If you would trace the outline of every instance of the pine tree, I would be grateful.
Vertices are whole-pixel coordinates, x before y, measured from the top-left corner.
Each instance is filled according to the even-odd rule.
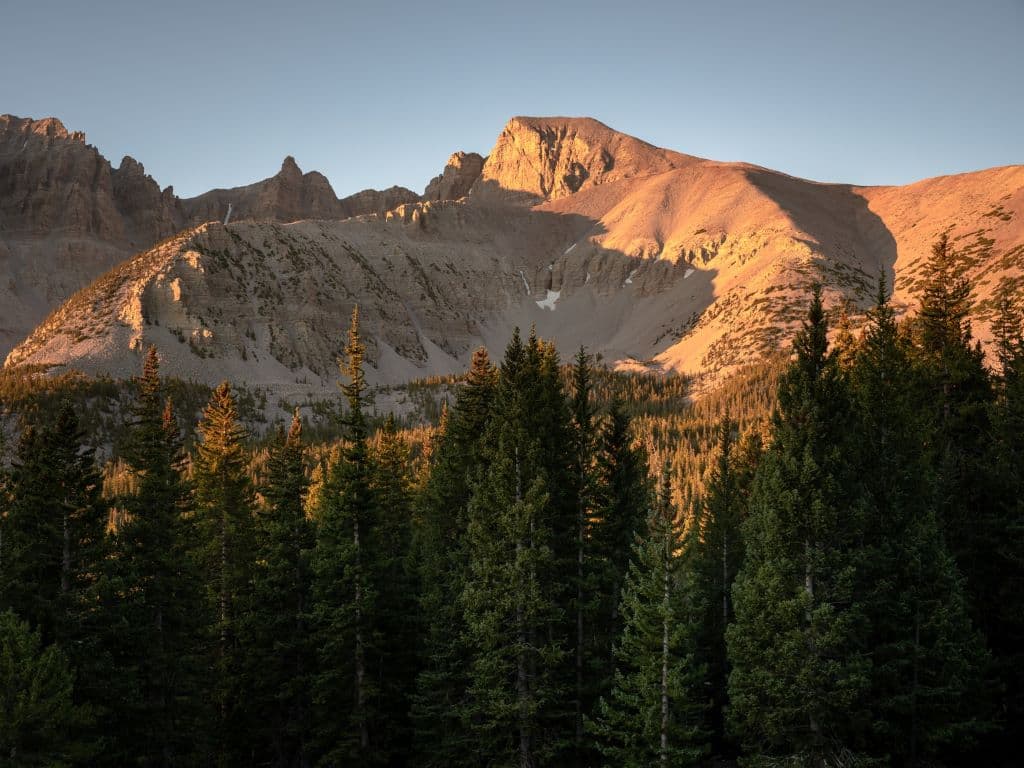
[[[619,613],[619,603],[636,535],[645,530],[651,491],[648,479],[647,456],[641,447],[634,445],[630,420],[620,400],[612,401],[598,430],[594,471],[593,509],[589,527],[591,560],[588,578],[594,582],[592,592],[596,602],[591,608],[594,615],[591,634],[592,654],[587,674],[594,697],[607,696],[611,686],[614,666],[612,647],[622,631],[622,618]]]
[[[465,385],[460,388],[454,404],[442,426],[424,490],[420,495],[415,545],[421,622],[420,666],[412,706],[418,760],[430,768],[479,765],[480,757],[474,750],[462,717],[468,680],[469,652],[463,641],[466,631],[459,599],[465,584],[467,507],[470,497],[470,478],[483,475],[481,443],[490,419],[496,384],[496,372],[484,348],[475,350]]]
[[[730,669],[726,649],[726,630],[733,620],[732,586],[743,558],[742,524],[745,517],[754,467],[744,461],[737,448],[736,424],[725,417],[718,425],[718,453],[700,503],[692,531],[692,543],[696,585],[702,596],[705,612],[701,632],[701,649],[707,664],[711,691],[710,724],[719,750],[729,751],[725,730],[724,714],[727,703],[727,682]]]
[[[702,690],[706,670],[697,657],[697,638],[702,611],[693,578],[686,562],[688,554],[673,515],[666,471],[657,505],[651,510],[644,536],[637,535],[620,606],[625,628],[615,646],[616,667],[610,696],[599,701],[597,719],[591,724],[607,766],[617,768],[648,768],[652,766],[689,766],[698,764],[708,753],[708,735],[703,729],[705,698]]]
[[[989,556],[1002,534],[993,513],[994,505],[986,478],[990,407],[994,396],[980,345],[973,342],[969,313],[971,308],[971,286],[964,274],[962,260],[944,233],[934,245],[927,265],[916,328],[919,365],[927,387],[926,403],[931,403],[933,426],[929,444],[934,446],[940,492],[939,518],[958,566],[966,578],[974,619],[990,638],[996,628],[988,621],[999,609],[993,600],[1002,576],[992,568]]]
[[[573,469],[576,479],[576,560],[574,613],[576,622],[573,648],[575,668],[575,756],[577,765],[584,765],[590,755],[584,732],[584,719],[591,711],[598,694],[593,688],[590,673],[595,660],[592,620],[596,617],[600,584],[592,544],[591,529],[593,514],[595,439],[594,411],[592,396],[590,360],[582,346],[576,356],[572,374],[572,398],[570,408],[572,421]]]
[[[111,617],[103,643],[112,653],[112,673],[105,682],[111,707],[115,708],[112,741],[103,752],[110,764],[173,765],[191,752],[198,723],[198,650],[200,584],[187,552],[194,538],[189,512],[190,493],[181,475],[184,459],[171,402],[164,399],[156,350],[150,347],[144,363],[123,456],[136,481],[138,490],[119,499],[124,519],[117,532],[103,590]]]
[[[936,514],[935,476],[925,460],[925,422],[917,405],[919,394],[914,385],[915,377],[907,345],[900,335],[881,280],[877,299],[851,369],[855,407],[859,473],[868,503],[863,539],[868,551],[860,577],[861,589],[871,627],[864,650],[872,655],[872,749],[899,764],[914,765],[921,756],[937,756],[968,745],[986,711],[979,696],[986,655],[979,637],[970,624],[960,577],[943,538]]]
[[[1010,283],[1000,292],[999,313],[993,325],[999,369],[998,395],[992,410],[993,439],[989,452],[988,466],[995,497],[996,530],[1000,533],[995,548],[988,553],[991,570],[1000,576],[994,587],[997,591],[988,602],[994,612],[989,618],[989,641],[996,664],[995,674],[1005,685],[1004,707],[1000,715],[1004,722],[1005,752],[1011,755],[1016,748],[1015,734],[1024,729],[1024,590],[1024,306]]]
[[[73,702],[74,672],[62,651],[54,644],[43,647],[39,633],[33,631],[11,611],[0,612],[0,763],[11,766],[48,768],[66,766],[86,761],[92,751],[73,737],[87,720],[86,713]]]
[[[313,617],[319,665],[313,683],[317,749],[325,766],[381,764],[387,760],[388,724],[380,711],[382,679],[375,673],[385,668],[377,622],[380,585],[374,582],[375,558],[378,554],[377,528],[381,517],[380,501],[374,487],[376,471],[371,458],[367,426],[363,409],[366,398],[366,384],[362,366],[365,348],[360,336],[358,307],[352,312],[343,371],[349,381],[341,387],[348,406],[344,417],[345,441],[330,471],[321,494],[316,543],[313,554]]]
[[[381,511],[375,537],[377,551],[372,560],[372,579],[379,585],[376,627],[381,639],[381,650],[375,671],[381,696],[380,707],[383,718],[388,724],[387,749],[392,763],[406,764],[411,748],[411,729],[408,716],[410,696],[416,677],[415,628],[416,600],[411,547],[413,505],[409,447],[398,432],[393,415],[389,414],[377,434],[372,453],[374,471],[373,488]]]
[[[263,501],[257,515],[257,550],[251,602],[242,620],[245,649],[245,667],[243,697],[248,735],[259,764],[287,768],[309,764],[310,678],[314,671],[314,651],[308,619],[310,607],[311,577],[309,560],[315,539],[312,522],[306,518],[304,503],[308,487],[299,415],[297,411],[286,434],[281,428],[271,446],[261,490]]]
[[[560,563],[554,539],[562,531],[559,510],[553,509],[548,459],[557,448],[558,432],[540,431],[539,412],[550,414],[551,402],[545,403],[543,356],[535,337],[525,346],[516,331],[505,353],[495,400],[495,411],[485,439],[488,461],[486,474],[477,478],[470,503],[467,534],[468,572],[461,600],[465,615],[466,641],[471,651],[469,699],[462,710],[472,727],[477,748],[491,764],[516,764],[525,768],[546,764],[571,745],[573,729],[562,706],[565,694],[560,667],[566,659],[566,616],[560,602],[565,592],[558,567]]]
[[[868,661],[862,654],[865,617],[854,587],[864,554],[859,547],[862,511],[848,464],[849,397],[834,356],[828,352],[827,327],[819,287],[815,289],[807,321],[794,344],[796,358],[780,383],[771,446],[760,466],[743,535],[747,551],[733,588],[735,618],[725,632],[732,669],[729,677],[730,721],[734,732],[756,763],[785,755],[801,764],[818,765],[846,750],[859,751],[865,726],[865,700],[869,684]]]
[[[249,604],[255,549],[255,535],[252,492],[244,443],[247,434],[239,421],[236,403],[229,382],[224,382],[216,388],[198,426],[199,442],[194,460],[194,473],[197,533],[196,559],[202,570],[209,613],[213,618],[210,638],[213,647],[211,697],[219,716],[215,732],[218,764],[224,765],[236,758],[231,755],[247,750],[247,745],[235,739],[245,731],[238,722],[241,715],[237,693],[245,684],[240,678],[244,657],[240,642],[240,624],[244,608]]]

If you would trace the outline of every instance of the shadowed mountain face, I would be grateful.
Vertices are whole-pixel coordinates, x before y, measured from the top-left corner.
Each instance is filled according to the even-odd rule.
[[[122,376],[135,373],[143,347],[156,343],[171,374],[212,382],[228,376],[293,396],[334,390],[338,354],[349,312],[358,303],[370,347],[371,379],[383,383],[463,369],[473,348],[482,343],[497,353],[515,327],[532,325],[567,349],[583,344],[624,367],[654,366],[716,377],[779,346],[802,316],[810,283],[823,282],[829,302],[868,306],[880,272],[896,279],[896,302],[903,310],[913,306],[919,271],[936,236],[949,230],[977,287],[978,336],[986,340],[993,296],[1001,281],[1020,286],[1024,257],[1024,165],[928,180],[904,187],[869,188],[814,183],[746,164],[713,162],[654,147],[589,119],[520,117],[508,122],[488,157],[457,152],[421,198],[406,190],[370,192],[339,200],[322,174],[300,172],[289,157],[279,174],[263,182],[182,201],[160,192],[161,204],[193,227],[125,262],[70,299],[10,354],[6,364],[64,365]],[[152,200],[128,215],[124,199],[118,215],[138,228],[160,219],[144,216]],[[231,224],[194,224],[222,217],[228,201],[235,205]]]

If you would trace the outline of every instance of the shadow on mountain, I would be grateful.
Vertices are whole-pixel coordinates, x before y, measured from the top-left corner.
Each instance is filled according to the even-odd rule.
[[[760,168],[746,170],[747,177],[754,186],[771,199],[788,215],[798,229],[807,235],[806,244],[819,255],[817,261],[825,283],[843,289],[846,294],[854,296],[861,307],[868,306],[874,298],[879,273],[884,271],[888,288],[892,290],[897,252],[896,241],[882,219],[870,210],[866,200],[850,185],[815,183]]]

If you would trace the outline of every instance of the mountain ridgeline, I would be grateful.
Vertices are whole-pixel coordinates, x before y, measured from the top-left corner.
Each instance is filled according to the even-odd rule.
[[[810,182],[749,164],[715,162],[655,147],[586,118],[512,118],[487,157],[458,151],[422,195],[397,187],[338,199],[325,176],[301,172],[290,157],[275,177],[244,187],[182,199],[158,187],[130,157],[117,169],[56,120],[32,121],[6,117],[0,128],[0,264],[4,270],[0,327],[10,348],[6,366],[32,365],[125,377],[135,371],[146,346],[157,345],[169,374],[213,385],[225,374],[286,396],[321,397],[335,388],[341,329],[354,306],[361,308],[370,382],[382,385],[463,370],[477,345],[502,350],[514,327],[531,327],[569,349],[583,344],[622,370],[674,371],[700,377],[710,386],[744,364],[774,352],[795,331],[812,284],[822,284],[827,309],[861,326],[880,275],[895,283],[893,306],[900,317],[917,306],[930,244],[948,234],[960,272],[972,280],[974,334],[990,349],[998,294],[1019,289],[1024,261],[1024,165],[930,179],[902,187],[864,187]],[[231,202],[231,223],[221,224]]]

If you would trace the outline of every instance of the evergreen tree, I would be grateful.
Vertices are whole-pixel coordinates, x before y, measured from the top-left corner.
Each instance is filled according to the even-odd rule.
[[[868,502],[863,541],[868,551],[859,581],[871,629],[865,648],[872,658],[872,749],[899,764],[914,765],[920,756],[936,756],[969,743],[986,711],[978,696],[985,657],[980,639],[970,625],[960,577],[944,540],[935,511],[935,477],[924,458],[925,420],[922,416],[909,351],[900,335],[881,280],[877,299],[851,369],[855,408],[859,474]]]
[[[607,766],[617,768],[648,768],[652,766],[696,766],[708,754],[708,738],[703,726],[705,699],[702,690],[705,672],[697,657],[697,638],[702,611],[686,560],[688,555],[673,515],[666,471],[658,502],[650,512],[645,534],[636,539],[621,602],[624,629],[615,646],[616,669],[611,694],[598,703],[598,715],[592,726]]]
[[[1001,536],[987,477],[986,461],[990,429],[989,416],[993,393],[981,346],[973,342],[969,313],[971,308],[971,285],[965,276],[962,260],[944,233],[933,247],[926,271],[916,326],[918,361],[927,387],[925,403],[930,403],[933,426],[929,442],[934,448],[934,462],[938,469],[940,522],[961,571],[966,578],[974,619],[990,639],[996,628],[989,620],[1000,610],[994,599],[998,593],[1001,575],[993,569],[989,555],[997,546]]]
[[[378,681],[382,719],[388,723],[387,749],[392,764],[406,764],[411,748],[411,729],[408,716],[410,696],[416,678],[415,626],[416,600],[411,551],[413,504],[409,447],[398,432],[393,415],[389,414],[377,434],[372,456],[374,472],[373,487],[381,513],[374,538],[377,546],[372,561],[372,577],[378,589],[376,630],[381,639],[381,650],[374,673]]]
[[[576,479],[576,552],[575,597],[573,607],[576,622],[573,648],[575,667],[575,753],[577,766],[584,764],[589,756],[584,733],[584,718],[590,712],[598,694],[593,688],[591,674],[595,658],[592,620],[596,617],[600,584],[597,577],[598,571],[591,545],[591,528],[593,515],[595,435],[590,362],[585,350],[582,346],[576,356],[572,374],[572,399],[570,405],[573,447],[573,469]]]
[[[251,603],[243,619],[246,661],[244,699],[249,737],[257,764],[288,768],[309,765],[310,678],[314,671],[314,652],[308,620],[311,587],[310,556],[315,539],[311,521],[306,517],[304,503],[308,487],[299,415],[297,411],[286,434],[281,428],[271,446],[261,490],[263,501],[257,515],[257,551]]]
[[[56,645],[43,646],[38,632],[34,632],[11,611],[0,612],[0,764],[25,768],[57,768],[78,764],[90,756],[90,751],[72,735],[79,732],[86,718],[85,712],[74,704],[74,673],[65,656]]]
[[[188,517],[190,494],[181,474],[184,461],[178,429],[169,399],[164,401],[156,349],[149,348],[139,381],[123,458],[136,479],[136,491],[118,500],[124,517],[113,541],[113,552],[103,590],[110,614],[104,645],[112,652],[113,671],[105,682],[114,715],[111,742],[104,751],[104,759],[112,764],[172,765],[191,752],[198,724],[198,647],[200,585],[187,551],[195,537]]]
[[[247,751],[240,719],[242,714],[238,693],[244,683],[240,678],[245,658],[240,643],[242,613],[249,604],[255,549],[255,535],[252,492],[244,444],[246,432],[239,422],[236,403],[229,382],[224,382],[216,388],[198,426],[199,442],[194,460],[197,542],[195,557],[201,568],[206,587],[208,610],[213,619],[211,628],[212,660],[211,698],[220,716],[214,733],[218,764],[225,765]]]
[[[345,441],[322,489],[316,542],[313,554],[313,618],[315,622],[319,664],[313,682],[317,748],[324,766],[381,764],[387,761],[388,725],[381,710],[381,679],[376,671],[386,669],[377,624],[380,585],[374,582],[375,558],[379,552],[378,528],[381,515],[380,502],[374,486],[377,473],[371,458],[367,426],[363,410],[367,389],[362,367],[365,348],[359,333],[358,307],[353,312],[346,348],[346,359],[343,370],[349,382],[341,386],[348,406],[344,417]]]
[[[469,652],[464,642],[466,631],[459,599],[465,584],[467,507],[470,497],[470,478],[483,475],[481,443],[490,419],[496,384],[496,372],[484,348],[475,350],[466,383],[458,391],[455,403],[442,425],[424,489],[420,496],[415,546],[421,619],[420,668],[412,704],[418,759],[429,768],[480,765],[462,716],[468,680]]]
[[[587,673],[594,697],[607,696],[611,686],[614,667],[612,648],[622,631],[622,618],[619,613],[620,599],[636,535],[645,530],[651,491],[648,479],[647,456],[641,447],[634,445],[630,420],[621,401],[615,398],[611,403],[598,430],[594,471],[593,508],[589,529],[591,559],[588,577],[594,584],[592,591],[595,601],[591,609],[594,615],[590,641],[593,649]]]
[[[847,750],[859,751],[865,726],[865,703],[869,682],[869,662],[863,655],[864,609],[854,588],[864,555],[860,548],[862,510],[848,462],[849,398],[834,356],[828,352],[827,327],[819,287],[815,289],[807,321],[794,344],[796,357],[780,384],[771,445],[759,469],[743,534],[747,551],[733,588],[735,618],[725,632],[732,667],[729,678],[730,720],[734,731],[756,764],[783,756],[802,764],[819,765]]]
[[[743,558],[742,528],[755,467],[741,455],[738,449],[735,423],[725,417],[718,425],[718,452],[699,507],[691,534],[696,585],[702,596],[705,609],[701,630],[701,649],[707,664],[711,692],[710,723],[718,750],[729,750],[725,732],[724,714],[727,703],[727,686],[729,665],[726,648],[726,629],[733,620],[732,585]]]
[[[993,439],[987,463],[995,496],[996,529],[999,535],[994,548],[988,554],[991,570],[1000,576],[993,586],[997,591],[988,603],[994,612],[988,619],[990,645],[996,662],[996,675],[1006,686],[1003,710],[998,714],[1003,719],[1007,754],[1016,749],[1015,735],[1024,729],[1024,308],[1011,283],[1001,291],[998,315],[993,327],[999,364],[998,395],[992,410]]]
[[[572,722],[565,719],[563,678],[559,670],[566,660],[565,613],[559,602],[565,596],[554,539],[562,522],[553,508],[548,462],[558,437],[539,432],[538,411],[551,409],[540,405],[546,396],[538,387],[544,380],[542,353],[534,337],[525,347],[516,331],[507,348],[495,398],[495,410],[484,442],[488,455],[487,473],[477,478],[468,510],[467,548],[469,567],[462,597],[468,645],[471,651],[469,698],[463,710],[473,729],[476,746],[491,765],[516,764],[525,768],[547,764],[572,744]]]

